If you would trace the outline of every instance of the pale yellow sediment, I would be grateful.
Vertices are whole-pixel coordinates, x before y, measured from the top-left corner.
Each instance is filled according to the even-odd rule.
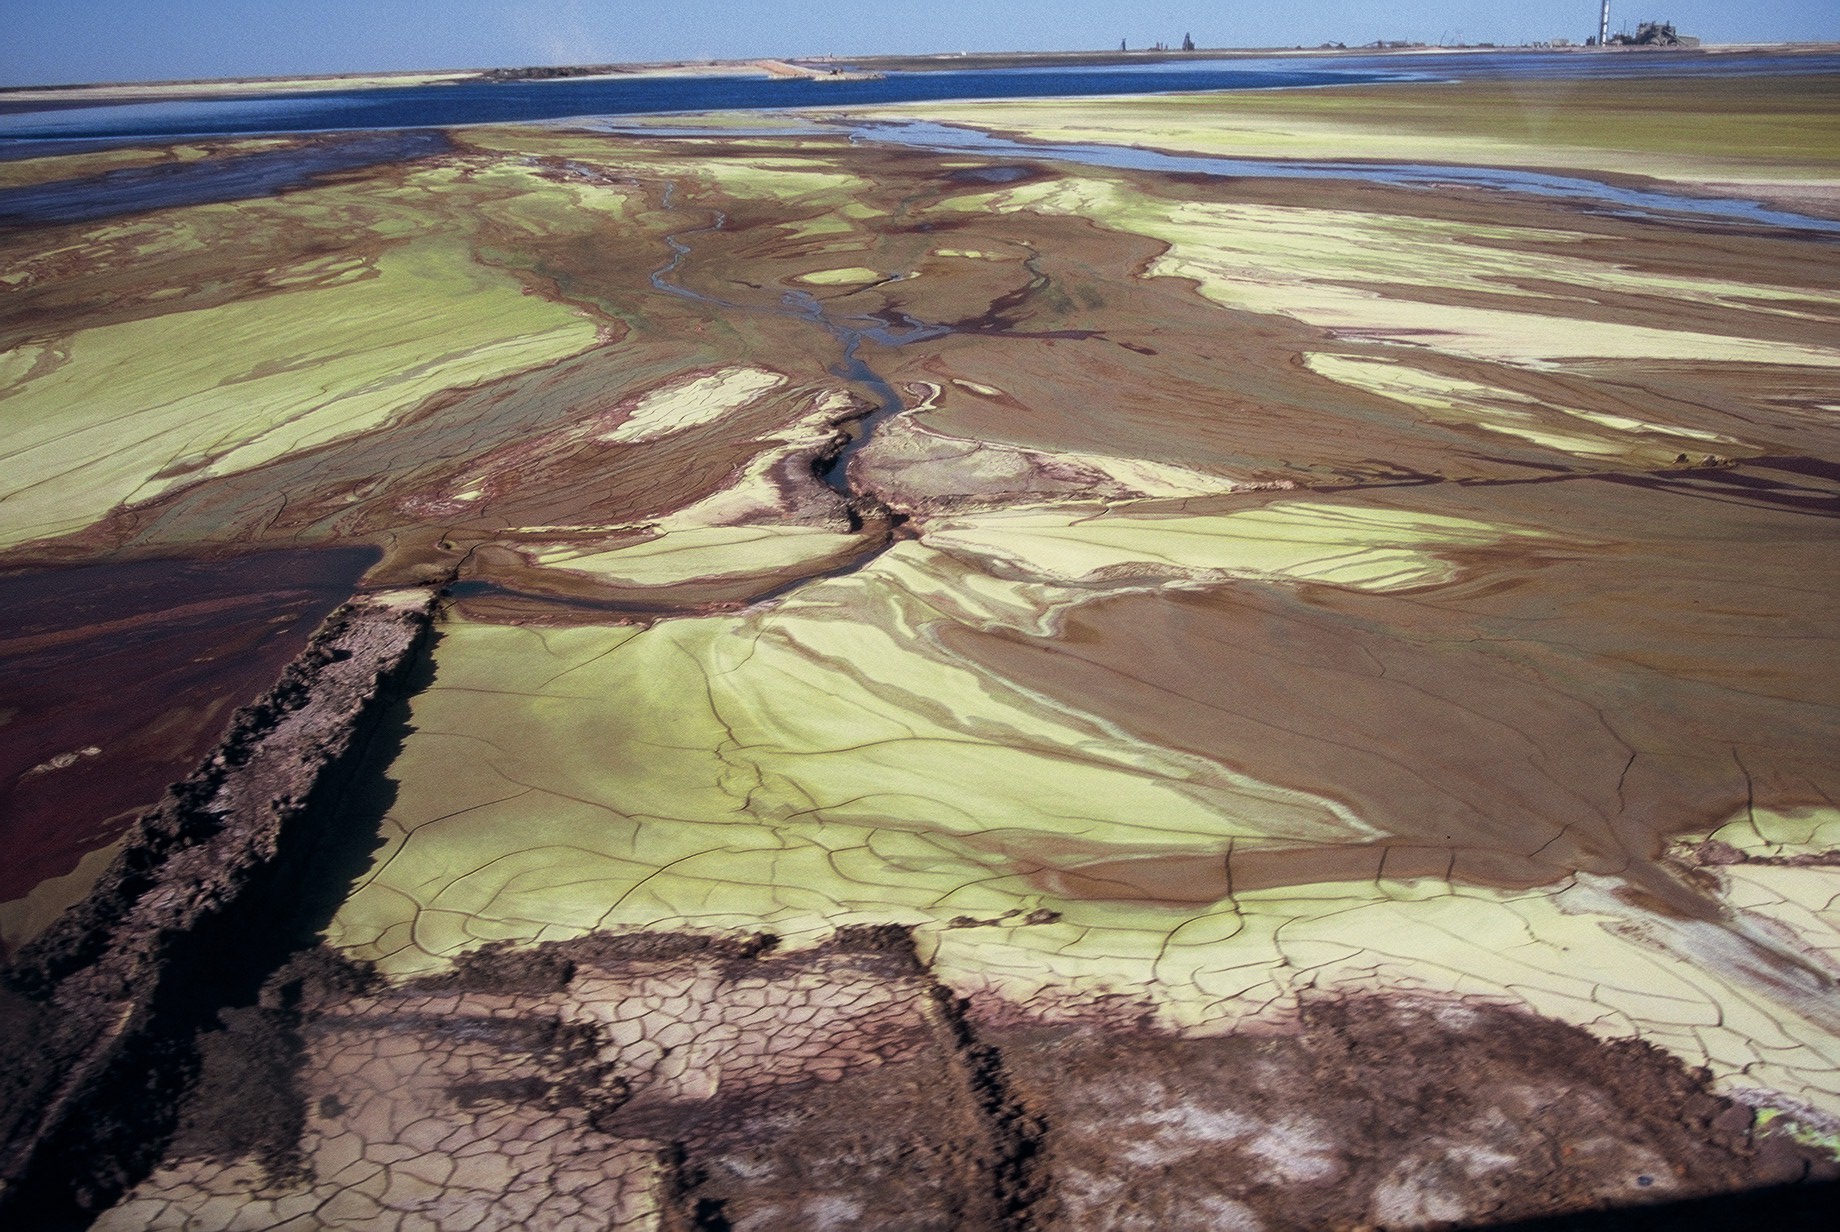
[[[643,202],[636,184],[609,184],[604,177],[567,179],[564,172],[503,162],[473,174],[471,185],[503,195],[483,198],[473,207],[482,216],[516,232],[535,237],[553,237],[584,233],[628,217]]]
[[[834,235],[855,233],[856,227],[850,220],[832,211],[812,218],[781,224],[779,228],[788,238],[803,239]]]
[[[981,674],[937,649],[930,629],[938,622],[1038,622],[1051,603],[1027,583],[960,584],[964,571],[944,555],[907,542],[853,574],[811,585],[773,607],[734,618],[675,619],[641,630],[616,627],[542,631],[463,624],[450,628],[438,654],[440,680],[414,702],[417,731],[392,773],[403,785],[376,869],[338,914],[334,941],[397,971],[426,969],[485,939],[572,936],[600,927],[772,927],[810,931],[840,920],[909,918],[992,878],[990,842],[1023,850],[1035,839],[1071,839],[1095,861],[1117,852],[1214,850],[1229,837],[1246,844],[1346,841],[1372,832],[1336,802],[1264,783],[1233,767],[1133,739],[1100,718]]]
[[[602,436],[604,440],[628,443],[657,440],[685,429],[706,424],[753,404],[788,381],[784,375],[761,368],[739,365],[671,383],[641,395],[626,420]]]
[[[1724,901],[1744,918],[1756,922],[1755,933],[1778,947],[1792,947],[1811,957],[1810,968],[1832,976],[1840,972],[1840,871],[1830,861],[1840,849],[1840,811],[1828,806],[1784,810],[1752,808],[1709,835],[1751,858],[1737,863],[1712,865]],[[1828,1149],[1840,1149],[1840,1138],[1829,1137]],[[1840,1132],[1839,1118],[1828,1129]]]
[[[1388,591],[1432,584],[1454,577],[1454,567],[1436,553],[1439,546],[1476,547],[1539,535],[1460,518],[1401,510],[1294,500],[1223,514],[1173,514],[1135,510],[1129,505],[1100,507],[1067,505],[1011,509],[928,522],[925,540],[938,549],[996,559],[1042,578],[1073,582],[1105,576],[1170,574],[1296,580]]]
[[[845,553],[860,545],[860,537],[823,528],[803,526],[744,525],[693,527],[666,530],[643,542],[600,551],[574,546],[543,549],[534,554],[535,563],[593,576],[611,585],[640,588],[670,586],[696,580],[779,573]]]
[[[1240,485],[1220,475],[1163,461],[1068,450],[1052,456],[1074,466],[1086,468],[1101,474],[1122,488],[1143,497],[1156,498],[1213,495],[1235,491]]]
[[[1141,857],[1345,843],[1367,828],[1329,802],[1262,784],[1237,770],[1127,738],[1104,722],[938,655],[926,628],[940,619],[1023,622],[1044,600],[1024,582],[963,586],[947,560],[907,543],[861,575],[818,584],[776,610],[631,627],[543,630],[467,624],[451,626],[437,654],[438,682],[414,701],[414,732],[391,773],[402,785],[376,864],[332,923],[332,943],[399,975],[439,969],[452,956],[495,939],[529,943],[611,928],[775,930],[797,945],[854,922],[914,924],[936,974],[995,1013],[1017,1008],[1048,1017],[1121,1002],[1173,1031],[1214,1032],[1287,1017],[1312,992],[1413,994],[1520,1006],[1613,1038],[1642,1038],[1710,1070],[1729,1095],[1818,1117],[1840,1115],[1840,1019],[1817,972],[1840,951],[1840,917],[1811,887],[1826,870],[1743,868],[1725,883],[1736,923],[1677,920],[1618,897],[1615,879],[1575,876],[1559,886],[1515,892],[1426,880],[1371,879],[1243,892],[1190,906],[1072,897],[1048,890],[1030,871]],[[1769,833],[1818,843],[1836,822],[1792,818]],[[979,928],[947,927],[962,916],[998,922]]]
[[[1789,922],[1809,933],[1790,942],[1754,924],[1685,921],[1630,904],[1615,894],[1615,881],[1579,875],[1559,886],[1513,893],[1431,879],[1355,881],[1238,893],[1230,901],[1188,909],[1043,899],[1063,916],[1047,926],[928,931],[934,968],[956,989],[993,1006],[1024,1005],[1051,1016],[1086,1013],[1108,1001],[1138,1007],[1172,1030],[1207,1033],[1290,1017],[1301,997],[1317,992],[1408,994],[1516,1006],[1584,1028],[1604,1039],[1640,1038],[1712,1071],[1719,1090],[1761,1106],[1782,1104],[1824,1123],[1840,1116],[1840,1021],[1827,992],[1840,948],[1840,917],[1805,914]],[[1764,897],[1739,885],[1733,906]]]
[[[508,374],[577,353],[597,340],[595,325],[566,307],[526,294],[512,278],[479,265],[459,246],[429,242],[396,249],[328,284],[85,330],[13,352],[0,362],[0,547],[81,529],[120,504],[146,500],[184,482],[246,470],[281,456],[377,427],[435,392]]]
[[[652,184],[671,180],[687,186],[703,185],[723,196],[756,201],[773,201],[806,208],[840,209],[853,217],[862,217],[862,209],[850,201],[852,194],[871,188],[869,182],[843,169],[833,159],[784,153],[788,138],[780,137],[745,157],[706,159],[674,156],[682,147],[644,144],[635,149],[634,138],[601,135],[582,122],[561,121],[527,126],[493,125],[464,129],[458,135],[467,147],[520,159],[545,156],[577,159],[609,175],[633,174]],[[693,199],[679,195],[677,208],[700,209]],[[687,121],[692,126],[701,126],[701,117]],[[687,123],[676,117],[674,127]]]
[[[1534,365],[1591,359],[1722,362],[1840,367],[1840,348],[1783,342],[1767,336],[1771,317],[1809,318],[1811,305],[1827,320],[1840,300],[1834,293],[1721,279],[1660,275],[1571,254],[1512,248],[1501,242],[1517,237],[1532,244],[1576,242],[1575,233],[1525,228],[1489,228],[1437,220],[1329,209],[1225,203],[1163,203],[1103,177],[1077,176],[953,199],[941,208],[1071,214],[1163,241],[1170,249],[1150,265],[1150,273],[1193,279],[1204,296],[1229,308],[1282,315],[1349,336],[1475,358]],[[1719,334],[1579,316],[1550,287],[1647,297],[1663,314],[1671,304],[1713,302],[1732,310],[1732,332]],[[1479,303],[1434,303],[1416,296],[1432,290],[1471,292]],[[1552,300],[1551,311],[1531,311],[1506,298]],[[1755,314],[1759,327],[1749,336],[1743,331],[1745,313]]]
[[[1711,833],[1710,838],[1731,846],[1748,855],[1771,857],[1811,856],[1840,851],[1840,808],[1829,806],[1805,806],[1794,808],[1753,807]]]
[[[834,162],[817,158],[772,157],[766,155],[744,159],[679,160],[649,156],[645,161],[647,177],[660,176],[704,181],[724,195],[757,200],[771,200],[797,204],[824,201],[842,204],[854,193],[870,187],[866,180],[838,169]],[[846,215],[860,217],[860,211],[843,210]]]
[[[887,280],[889,275],[867,267],[844,267],[814,271],[798,275],[796,280],[816,285],[860,285]]]
[[[1519,392],[1434,373],[1392,360],[1313,353],[1304,356],[1310,369],[1337,382],[1404,403],[1438,421],[1475,427],[1584,457],[1618,459],[1652,465],[1670,463],[1683,451],[1714,445],[1726,450],[1744,443],[1732,437],[1704,430],[1660,424],[1620,415],[1554,404]]]
[[[1682,140],[1679,131],[1655,132],[1653,121],[1677,113],[1677,105],[1659,101],[1637,109],[1641,85],[1633,85],[1622,101],[1569,115],[1556,109],[1541,85],[1510,98],[1465,98],[1490,88],[1467,82],[1442,98],[1383,112],[1361,93],[1268,91],[1087,99],[1070,108],[1064,100],[1004,100],[890,105],[874,109],[875,117],[902,116],[1008,133],[1036,142],[1110,144],[1205,156],[1284,160],[1359,160],[1581,171],[1695,184],[1727,181],[1737,186],[1778,181],[1840,193],[1830,116],[1802,105],[1791,115],[1726,113],[1677,121],[1672,127],[1696,129],[1699,141]],[[1785,123],[1796,123],[1801,131],[1786,134]]]
[[[810,456],[836,436],[836,421],[861,408],[848,393],[833,389],[820,392],[812,398],[798,418],[756,438],[756,452],[721,489],[688,506],[656,519],[605,527],[609,531],[653,530],[659,532],[713,526],[786,525],[794,503],[779,477],[784,467],[800,456]]]

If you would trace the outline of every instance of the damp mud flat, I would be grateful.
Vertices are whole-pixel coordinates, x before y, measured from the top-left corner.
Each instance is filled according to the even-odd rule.
[[[1840,273],[1831,77],[1807,71],[1679,82],[1523,81],[1547,127],[1500,80],[1247,92],[1057,103],[936,104],[689,125],[478,125],[407,137],[208,138],[10,162],[0,333],[0,595],[10,595],[0,716],[9,865],[0,1214],[49,1226],[234,1228],[1459,1227],[1641,1207],[1630,1219],[1794,1218],[1832,1202],[1840,1147],[1840,579]],[[1690,96],[1719,117],[1690,152],[1618,128],[1646,99]],[[145,178],[173,194],[142,209],[113,187]],[[1437,124],[1455,131],[1448,178],[1434,176]]]

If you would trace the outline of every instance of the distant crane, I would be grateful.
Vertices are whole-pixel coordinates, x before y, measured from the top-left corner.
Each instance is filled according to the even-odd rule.
[[[1602,0],[1599,27],[1597,38],[1597,46],[1602,47],[1606,45],[1608,37],[1608,29],[1610,9],[1610,0]]]

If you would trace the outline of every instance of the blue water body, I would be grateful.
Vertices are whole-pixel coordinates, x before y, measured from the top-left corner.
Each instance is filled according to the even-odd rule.
[[[366,129],[432,128],[466,124],[734,109],[857,107],[881,103],[1300,87],[1443,78],[1620,76],[1675,74],[1799,73],[1840,71],[1840,55],[1639,55],[1517,52],[1411,56],[1297,56],[1195,61],[1114,67],[1034,68],[889,74],[876,80],[840,81],[730,77],[639,77],[493,83],[485,81],[310,93],[10,111],[0,115],[0,146],[79,139],[165,138]]]
[[[0,139],[220,136],[365,128],[384,129],[530,121],[592,115],[631,115],[710,110],[852,107],[876,103],[1305,86],[1380,81],[1395,75],[1373,70],[1260,61],[1249,67],[1235,61],[1210,67],[1099,69],[1065,71],[1009,70],[891,74],[875,80],[830,81],[736,77],[660,77],[434,85],[340,91],[301,96],[215,99],[85,107],[0,115]]]
[[[270,195],[335,173],[437,154],[452,148],[444,132],[426,131],[363,133],[247,154],[112,170],[98,175],[0,190],[0,226],[58,222],[85,222],[149,210],[241,200]]]

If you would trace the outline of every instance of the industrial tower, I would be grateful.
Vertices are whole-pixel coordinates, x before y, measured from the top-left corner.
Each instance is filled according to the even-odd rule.
[[[1597,37],[1597,46],[1601,47],[1607,44],[1609,18],[1610,8],[1610,0],[1602,0],[1599,27]]]

